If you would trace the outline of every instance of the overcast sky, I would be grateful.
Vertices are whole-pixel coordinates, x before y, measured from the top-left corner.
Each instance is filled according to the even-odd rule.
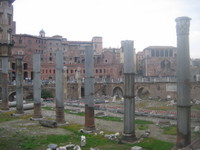
[[[14,21],[16,21],[16,30],[17,34],[24,34],[39,35],[39,31],[42,29],[46,32],[46,36],[60,35],[69,40],[86,41],[90,41],[95,36],[99,36],[103,37],[103,47],[111,47],[116,48],[121,46],[121,40],[134,40],[134,46],[136,51],[140,51],[149,46],[176,46],[176,41],[175,18],[182,16],[187,16],[191,18],[190,35],[190,54],[191,58],[200,58],[200,0],[17,0],[13,3],[14,7]]]

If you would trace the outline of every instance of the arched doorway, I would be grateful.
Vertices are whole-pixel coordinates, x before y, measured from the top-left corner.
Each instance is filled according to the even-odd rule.
[[[16,92],[11,92],[13,93],[10,93],[8,98],[10,102],[17,100],[16,99]]]
[[[149,97],[150,93],[146,88],[142,87],[140,88],[139,88],[137,92],[137,96],[142,99],[147,99]]]
[[[84,97],[85,95],[85,91],[84,87],[81,87],[81,97]]]
[[[113,97],[116,96],[116,98],[122,98],[123,96],[123,92],[121,88],[119,87],[115,87],[113,90]]]

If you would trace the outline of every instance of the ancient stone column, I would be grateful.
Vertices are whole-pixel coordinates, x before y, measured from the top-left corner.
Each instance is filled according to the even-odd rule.
[[[2,104],[1,109],[4,110],[9,110],[8,99],[8,57],[1,57],[2,65],[1,81],[2,91]]]
[[[132,142],[136,140],[135,129],[135,100],[134,95],[135,77],[135,65],[134,54],[133,41],[127,40],[121,42],[122,48],[124,51],[124,69],[125,83],[124,102],[124,128],[122,140],[124,142]]]
[[[16,70],[17,68],[16,77],[16,103],[17,101],[16,110],[16,114],[22,114],[24,113],[23,106],[23,79],[22,72],[23,68],[22,67],[22,63],[23,55],[17,55],[16,58]]]
[[[189,32],[190,22],[191,18],[187,17],[179,17],[175,19],[176,23],[177,43],[177,95],[177,134],[176,147],[178,148],[182,148],[190,144],[191,142],[191,133],[190,129],[191,125],[191,114],[190,93],[190,64],[189,43]]]
[[[34,113],[33,117],[34,119],[38,119],[42,118],[41,107],[41,72],[40,74],[41,68],[41,63],[40,59],[41,61],[40,55],[39,53],[35,53],[33,56],[33,92],[34,108]]]
[[[65,123],[64,108],[64,83],[63,66],[63,52],[60,50],[56,52],[56,120],[58,124],[63,124]]]
[[[64,68],[64,99],[68,100],[67,99],[67,66],[64,66],[63,70]]]
[[[94,112],[94,79],[94,68],[93,51],[92,46],[86,46],[85,53],[85,85],[85,129],[88,130],[92,131],[95,130]]]
[[[81,78],[80,67],[78,67],[76,73],[76,78],[78,86],[78,98],[81,99]]]

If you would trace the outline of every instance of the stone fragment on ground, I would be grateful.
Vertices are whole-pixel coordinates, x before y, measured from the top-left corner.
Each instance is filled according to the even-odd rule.
[[[57,123],[55,121],[47,120],[39,120],[39,122],[42,126],[46,127],[55,128],[57,127]]]
[[[131,150],[143,150],[142,147],[136,146],[132,147],[131,146]]]

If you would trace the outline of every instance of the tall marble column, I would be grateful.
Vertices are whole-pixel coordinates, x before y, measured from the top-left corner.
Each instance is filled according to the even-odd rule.
[[[41,68],[41,60],[40,55],[39,53],[35,53],[33,56],[33,92],[34,108],[34,113],[33,117],[34,119],[38,119],[42,118],[41,107],[41,72],[40,74]]]
[[[190,64],[189,43],[189,32],[190,22],[191,18],[187,17],[179,17],[175,19],[176,23],[177,43],[177,134],[176,147],[178,148],[182,148],[190,144],[191,142],[191,133],[190,129],[191,125],[191,114],[190,93]]]
[[[64,83],[63,66],[63,52],[60,50],[56,52],[56,120],[58,124],[63,124],[65,123],[64,108]]]
[[[22,72],[23,68],[22,67],[22,63],[23,55],[17,55],[16,58],[16,67],[17,71],[16,76],[16,103],[17,101],[16,106],[16,114],[22,114],[24,113],[23,106],[23,77]]]
[[[124,128],[122,140],[124,142],[133,142],[136,140],[137,140],[135,133],[135,100],[134,95],[135,77],[135,66],[133,41],[127,40],[121,42],[122,48],[124,51],[124,69],[125,83],[124,102]]]
[[[85,53],[85,129],[91,131],[95,130],[94,112],[94,66],[93,51],[92,46],[86,46]]]

